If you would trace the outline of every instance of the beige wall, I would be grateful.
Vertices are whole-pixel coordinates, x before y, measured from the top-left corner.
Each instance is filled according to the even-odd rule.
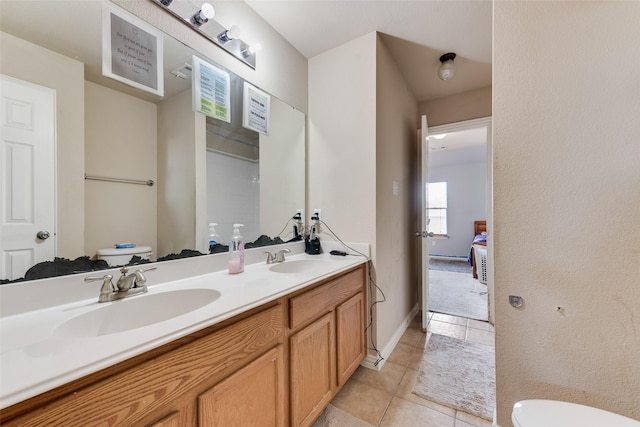
[[[496,300],[496,344],[498,423],[503,427],[511,425],[510,412],[515,401],[531,398],[557,399],[587,404],[640,420],[640,225],[638,221],[640,207],[640,56],[638,52],[640,9],[639,2],[521,2],[499,1],[495,3],[493,108],[495,280]],[[510,294],[524,297],[524,306],[518,310],[506,303]]]
[[[370,242],[377,284],[386,295],[387,301],[377,306],[374,322],[374,339],[378,349],[383,350],[392,340],[416,302],[416,290],[412,275],[414,271],[413,236],[412,170],[409,166],[414,158],[417,124],[417,104],[386,48],[374,32],[309,59],[309,146],[308,151],[309,209],[322,208],[322,218],[344,242]],[[328,230],[322,228],[321,238],[331,240]],[[398,182],[399,196],[393,195],[393,181]]]
[[[306,119],[302,113],[276,99],[271,100],[271,117],[278,117],[278,120],[272,120],[270,124],[269,135],[259,134],[260,148],[260,234],[265,234],[272,237],[276,236],[282,230],[288,219],[294,216],[297,209],[305,209],[305,129]],[[292,232],[293,224],[285,230],[282,236],[284,241],[294,236],[287,234]]]
[[[206,138],[205,116],[192,112],[191,105],[191,91],[187,90],[158,104],[158,247],[158,253],[162,255],[177,253],[184,249],[192,249],[200,246],[196,236],[196,183],[197,141]],[[206,164],[206,140],[201,148],[202,158]]]
[[[129,179],[158,181],[156,172],[157,108],[154,104],[90,82],[85,82],[85,165],[87,175],[93,175]],[[155,254],[157,247],[156,239],[157,229],[156,224],[157,186],[87,180],[85,184],[85,253],[92,257],[99,248],[112,248],[115,243],[132,242],[140,246],[151,246]]]
[[[376,261],[377,283],[386,296],[386,302],[377,306],[377,341],[380,349],[390,342],[407,315],[417,303],[417,281],[415,275],[415,245],[414,226],[415,164],[417,141],[417,102],[406,83],[386,46],[378,38],[376,54],[376,200]],[[398,182],[398,195],[393,195],[393,181]]]
[[[170,35],[187,44],[248,81],[306,113],[307,109],[307,59],[259,16],[246,3],[239,1],[226,1],[214,3],[216,11],[216,20],[227,28],[234,24],[239,25],[242,29],[242,39],[250,44],[261,43],[262,49],[257,55],[256,71],[252,69],[229,54],[210,41],[199,35],[188,26],[174,18],[151,1],[131,0],[111,0]]]
[[[429,127],[491,116],[492,90],[491,86],[485,88],[469,91],[454,95],[420,103],[418,107],[418,115],[427,115]]]
[[[57,201],[56,256],[74,259],[84,254],[84,178],[84,64],[5,33],[0,33],[0,73],[51,88],[56,90],[56,151]]]
[[[344,242],[369,242],[375,244],[376,230],[376,61],[376,33],[370,33],[334,49],[309,59],[309,109],[308,132],[308,203],[310,211],[315,208],[322,208],[322,218]],[[375,260],[375,245],[371,252]]]

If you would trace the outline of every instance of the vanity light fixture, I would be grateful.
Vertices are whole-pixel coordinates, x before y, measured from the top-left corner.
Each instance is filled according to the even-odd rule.
[[[170,0],[152,0],[154,3],[189,27],[194,31],[205,37],[219,47],[240,61],[253,69],[256,69],[256,53],[260,47],[258,44],[251,46],[239,38],[241,34],[241,28],[237,25],[233,25],[228,29],[212,18],[216,15],[213,5],[204,2],[199,8],[195,0],[184,0],[180,1]],[[183,76],[187,74],[179,70],[181,72],[172,73],[177,77],[183,78]]]
[[[439,59],[441,64],[438,70],[438,75],[441,80],[445,81],[449,80],[455,76],[456,70],[454,62],[456,55],[455,53],[444,53]]]
[[[225,44],[231,41],[240,37],[242,32],[240,27],[236,25],[232,25],[229,29],[222,32],[217,36],[218,41],[223,44]]]
[[[215,10],[211,4],[207,3],[203,3],[200,10],[191,17],[189,21],[193,26],[199,27],[206,23],[215,16]]]

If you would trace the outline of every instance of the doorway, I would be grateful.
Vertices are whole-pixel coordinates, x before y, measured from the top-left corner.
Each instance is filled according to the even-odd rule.
[[[0,228],[0,279],[14,280],[24,276],[25,272],[36,263],[53,259],[55,255],[55,207],[56,203],[55,154],[55,90],[4,75],[0,75],[1,121],[0,156],[0,210],[2,217]]]
[[[476,307],[474,313],[478,312],[477,305],[486,300],[482,309],[484,316],[471,315],[467,317],[488,321],[493,324],[493,249],[491,231],[493,227],[492,220],[492,180],[491,117],[444,125],[429,127],[428,149],[429,153],[427,181],[434,183],[447,183],[433,186],[445,191],[444,203],[431,195],[436,203],[429,206],[430,216],[437,217],[437,221],[432,221],[427,239],[428,256],[422,256],[422,263],[428,262],[431,257],[439,266],[431,269],[429,283],[431,289],[436,285],[441,286],[457,282],[455,291],[459,296],[467,292]],[[471,268],[467,263],[475,233],[474,223],[478,220],[486,220],[486,251],[482,273],[483,284],[472,278]],[[438,292],[430,292],[428,302],[422,305],[422,309],[428,311],[437,302]],[[451,303],[454,287],[441,293],[447,303]],[[446,313],[464,317],[464,312]],[[435,311],[447,310],[447,304]],[[482,296],[483,289],[486,294]]]

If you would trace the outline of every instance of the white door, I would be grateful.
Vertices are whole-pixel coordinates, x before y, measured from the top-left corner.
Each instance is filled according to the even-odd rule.
[[[427,192],[428,174],[428,134],[427,117],[422,114],[421,121],[421,128],[419,131],[420,136],[418,144],[419,157],[421,164],[420,171],[421,169],[420,196],[421,201],[420,218],[419,223],[421,228],[419,234],[421,241],[419,253],[420,257],[421,277],[421,297],[422,327],[423,331],[427,332],[428,318],[429,271],[429,267],[428,234],[428,196]]]
[[[13,280],[24,276],[25,272],[36,263],[53,259],[55,254],[55,91],[51,89],[0,74],[0,101],[1,105],[0,124],[0,278]]]

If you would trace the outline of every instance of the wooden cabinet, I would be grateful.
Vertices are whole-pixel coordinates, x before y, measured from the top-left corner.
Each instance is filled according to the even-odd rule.
[[[310,426],[365,357],[365,266],[360,266],[173,342],[0,411],[0,423],[3,427],[26,426],[126,426],[156,427],[241,426]]]
[[[365,276],[364,266],[322,283],[312,289],[293,296],[289,299],[290,339],[290,384],[291,426],[310,426],[313,422],[357,368],[365,356],[365,300],[364,296]]]
[[[283,347],[279,346],[265,354],[198,397],[198,426],[202,427],[225,426],[247,426],[284,427],[286,422],[285,415],[286,401],[285,386],[284,354]]]
[[[346,302],[337,307],[336,312],[337,338],[337,373],[338,385],[341,387],[355,371],[366,355],[365,332],[365,300],[363,292],[360,292]]]
[[[335,375],[335,337],[333,317],[332,313],[328,313],[297,333],[291,336],[290,345],[291,420],[293,426],[310,425],[331,400]]]

